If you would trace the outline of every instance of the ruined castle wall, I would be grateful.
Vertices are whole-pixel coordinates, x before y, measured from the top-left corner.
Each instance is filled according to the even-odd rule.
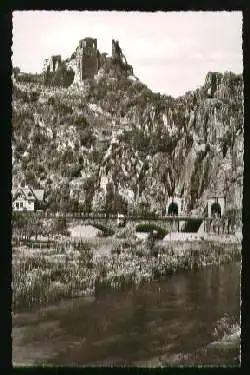
[[[61,55],[56,55],[58,56],[52,56],[48,59],[45,59],[43,69],[44,72],[49,72],[51,73],[56,71],[60,68],[61,64]]]
[[[123,54],[122,50],[119,45],[119,42],[115,40],[112,40],[112,61],[113,69],[116,73],[121,74],[125,72],[128,74],[133,74],[133,71],[132,66],[128,65],[125,55]]]
[[[78,68],[80,72],[80,81],[81,81],[88,78],[93,78],[96,73],[97,75],[98,69],[98,60],[97,39],[87,38],[85,39],[80,41],[79,45],[78,54]]]
[[[112,39],[112,57],[108,57],[106,53],[100,53],[97,48],[97,39],[93,38],[86,38],[79,41],[79,44],[76,50],[71,57],[72,58],[65,60],[67,69],[72,69],[74,73],[74,83],[82,82],[87,79],[93,79],[101,68],[108,73],[111,71],[119,75],[122,74],[133,74],[133,70],[131,66],[127,64],[126,59],[119,45],[118,41]],[[60,54],[52,56],[44,62],[43,70],[44,74],[56,72],[61,66],[62,62]]]

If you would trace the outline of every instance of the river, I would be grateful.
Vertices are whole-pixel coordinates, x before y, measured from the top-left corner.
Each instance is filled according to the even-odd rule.
[[[13,365],[21,365],[104,366],[110,365],[150,367],[172,365],[213,365],[240,366],[240,263],[231,263],[217,267],[206,268],[195,271],[179,273],[160,282],[153,282],[134,289],[117,292],[107,290],[98,292],[95,297],[82,298],[61,303],[36,312],[19,314],[13,316]]]

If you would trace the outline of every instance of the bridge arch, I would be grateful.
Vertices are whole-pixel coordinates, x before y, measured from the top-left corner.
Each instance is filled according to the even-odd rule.
[[[219,215],[217,216],[221,217],[221,207],[219,203],[218,202],[214,202],[213,204],[212,202],[211,209],[211,216],[214,217],[215,215]]]
[[[173,202],[169,204],[168,209],[168,215],[173,216],[178,216],[178,204],[175,202]]]

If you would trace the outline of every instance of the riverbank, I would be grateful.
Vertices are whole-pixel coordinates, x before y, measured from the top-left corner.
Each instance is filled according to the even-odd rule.
[[[221,243],[205,240],[184,242],[158,241],[154,243],[147,241],[140,241],[133,238],[110,238],[109,240],[109,251],[97,251],[95,245],[87,242],[67,244],[62,244],[55,249],[36,249],[20,248],[14,249],[13,256],[12,286],[13,292],[13,313],[21,311],[27,311],[35,307],[43,306],[58,302],[65,299],[88,295],[93,295],[102,288],[110,288],[117,290],[138,285],[142,283],[158,280],[182,270],[189,270],[241,260],[241,245],[240,241],[233,243]]]
[[[240,272],[241,266],[239,262],[233,262],[219,266],[204,267],[197,271],[181,272],[156,282],[152,282],[133,288],[128,288],[115,293],[109,289],[102,290],[91,297],[72,298],[28,313],[15,314],[12,321],[12,357],[14,366],[103,366],[164,367],[171,365],[203,365],[224,366],[239,365],[240,345]]]

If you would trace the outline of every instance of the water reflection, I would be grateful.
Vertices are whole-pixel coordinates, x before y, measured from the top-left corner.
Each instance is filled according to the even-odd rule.
[[[240,307],[240,264],[229,264],[224,266],[205,269],[194,272],[177,274],[159,283],[152,283],[137,289],[113,293],[109,291],[101,291],[91,303],[87,303],[79,299],[76,304],[70,307],[50,310],[36,318],[44,321],[39,325],[26,325],[24,337],[19,345],[28,345],[34,341],[40,347],[41,353],[40,357],[45,363],[65,365],[98,365],[110,363],[133,365],[149,363],[156,365],[170,363],[184,364],[189,363],[233,363],[233,358],[239,353],[239,343],[232,349],[218,348],[206,349],[214,339],[213,332],[226,312],[228,320],[224,328],[220,334],[222,338],[229,326],[239,321]],[[43,349],[46,345],[46,334],[49,330],[54,344],[49,357],[44,361]],[[36,351],[35,361],[40,359]],[[18,353],[18,344],[15,352]],[[48,323],[54,321],[54,325]]]

